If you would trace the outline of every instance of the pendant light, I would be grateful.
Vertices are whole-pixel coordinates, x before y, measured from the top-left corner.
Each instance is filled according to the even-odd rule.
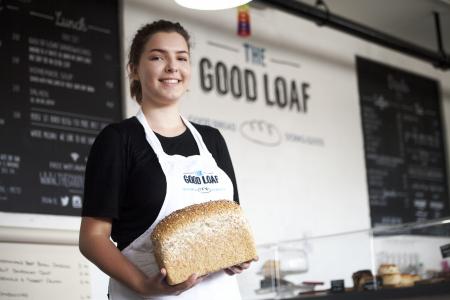
[[[176,3],[181,6],[192,9],[203,10],[217,10],[233,8],[250,2],[252,0],[175,0]]]

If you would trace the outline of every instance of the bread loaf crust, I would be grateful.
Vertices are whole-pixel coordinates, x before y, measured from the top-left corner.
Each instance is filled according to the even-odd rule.
[[[190,275],[194,273],[200,276],[251,260],[257,257],[255,244],[248,224],[240,206],[233,201],[225,200],[217,200],[189,206],[173,212],[158,223],[151,235],[155,257],[159,267],[167,269],[167,282],[172,285],[184,282]]]

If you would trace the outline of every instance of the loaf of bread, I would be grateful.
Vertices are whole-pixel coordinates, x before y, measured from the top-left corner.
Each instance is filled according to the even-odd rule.
[[[391,286],[395,287],[399,285],[401,281],[401,274],[399,273],[395,273],[397,274],[389,274],[381,275],[383,286]]]
[[[378,275],[382,275],[380,276],[387,275],[396,274],[400,274],[399,268],[394,264],[381,264],[378,269]]]
[[[356,272],[352,274],[353,284],[354,282],[354,288],[352,288],[356,291],[360,291],[364,290],[365,285],[371,282],[373,286],[373,282],[375,279],[371,271],[372,270],[365,269],[367,270],[361,270]]]
[[[167,283],[173,285],[183,282],[194,273],[200,276],[217,271],[257,258],[256,247],[248,224],[240,206],[233,201],[223,200],[218,200],[189,206],[173,212],[158,223],[151,235],[155,258],[160,268],[164,267],[167,271]]]
[[[379,267],[378,271],[378,275],[382,277],[383,286],[398,286],[401,280],[401,274],[397,265],[393,264],[381,264]]]
[[[416,282],[421,280],[421,277],[419,275],[411,274],[401,274],[401,279],[399,284],[397,285],[400,287],[410,287],[415,285],[415,281]]]

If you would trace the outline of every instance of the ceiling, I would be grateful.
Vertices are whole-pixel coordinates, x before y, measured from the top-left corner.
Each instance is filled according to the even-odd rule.
[[[437,52],[438,47],[436,35],[435,22],[433,11],[439,12],[440,16],[441,28],[444,49],[449,56],[450,54],[450,0],[323,0],[328,7],[331,13],[351,20],[358,23],[409,42],[421,47],[429,49]],[[314,6],[317,0],[296,0]]]

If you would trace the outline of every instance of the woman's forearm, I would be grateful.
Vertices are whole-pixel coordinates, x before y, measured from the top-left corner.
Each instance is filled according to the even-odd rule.
[[[94,224],[97,222],[103,222],[92,218],[83,218],[82,224],[80,230],[79,248],[82,254],[106,274],[122,283],[138,293],[143,293],[144,291],[143,285],[147,278],[147,276],[126,258],[109,239],[108,226],[107,224]]]

